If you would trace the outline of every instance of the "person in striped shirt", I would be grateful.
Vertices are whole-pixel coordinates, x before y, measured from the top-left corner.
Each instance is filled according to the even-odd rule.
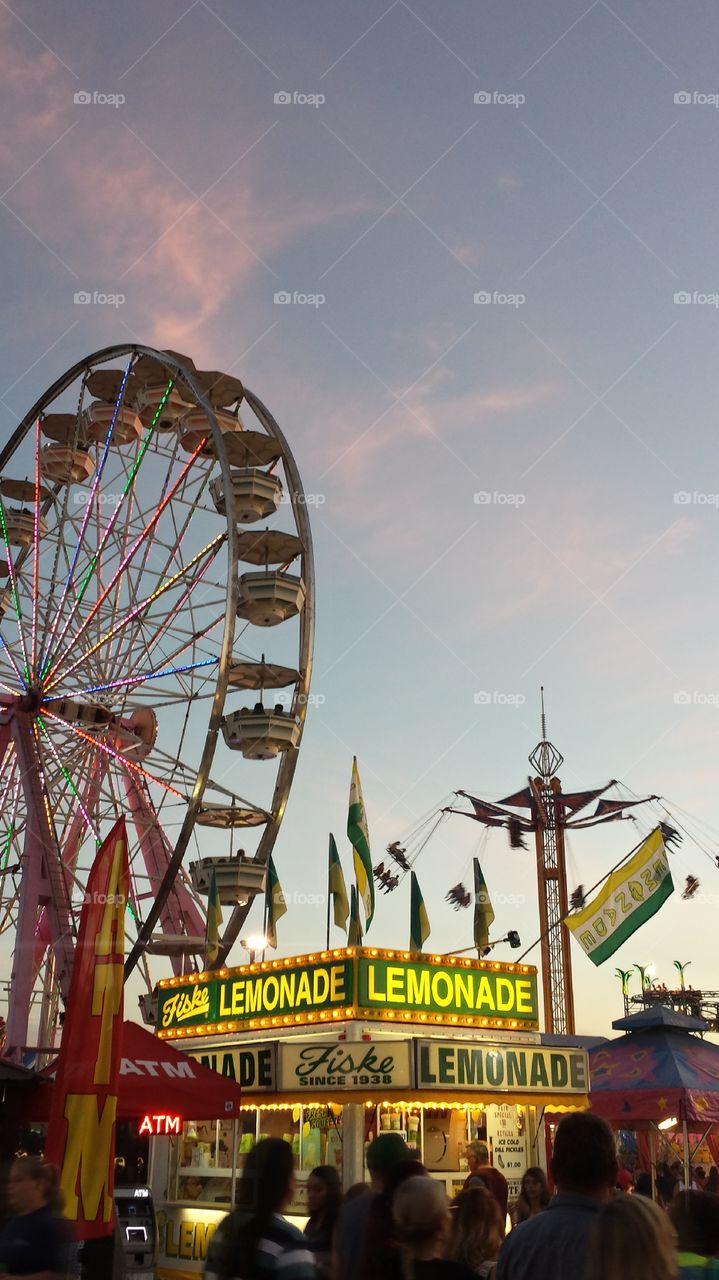
[[[237,1208],[221,1222],[211,1241],[204,1273],[204,1280],[292,1280],[318,1280],[318,1271],[312,1254],[302,1233],[281,1216],[294,1197],[295,1185],[294,1162],[291,1146],[282,1139],[268,1138],[259,1141],[247,1157],[238,1191]]]

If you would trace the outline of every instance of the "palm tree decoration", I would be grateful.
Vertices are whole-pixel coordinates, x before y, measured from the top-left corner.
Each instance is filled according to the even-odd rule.
[[[622,986],[622,993],[624,997],[628,997],[629,993],[629,980],[633,971],[632,969],[626,971],[618,967],[615,971],[615,976],[620,979]]]
[[[686,968],[692,963],[690,962],[681,963],[677,959],[673,963],[679,974],[680,982],[680,987],[683,992],[685,989],[685,978],[684,976]]]
[[[632,969],[626,971],[618,967],[615,971],[615,976],[619,978],[621,982],[625,1016],[628,1016],[630,1010],[629,999],[629,980],[633,971]]]
[[[636,963],[634,967],[640,975],[641,986],[643,992],[645,990],[651,985],[651,980],[648,974],[649,965],[645,966]]]

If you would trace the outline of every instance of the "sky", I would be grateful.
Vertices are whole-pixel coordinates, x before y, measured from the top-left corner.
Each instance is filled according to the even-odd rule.
[[[132,341],[188,352],[199,366],[232,371],[268,405],[291,444],[310,504],[318,585],[313,701],[275,862],[291,908],[279,927],[281,955],[322,944],[328,830],[334,830],[349,874],[345,825],[352,754],[358,755],[375,860],[461,788],[495,799],[526,784],[528,755],[540,737],[539,686],[545,685],[549,735],[566,759],[559,776],[571,790],[618,778],[636,795],[654,793],[702,839],[672,854],[677,892],[615,959],[623,967],[651,961],[669,985],[673,960],[690,961],[693,985],[716,986],[710,949],[719,901],[715,791],[719,688],[714,581],[719,505],[714,425],[719,296],[714,214],[719,200],[719,87],[714,58],[719,18],[708,0],[545,5],[381,0],[343,7],[321,0],[126,2],[120,7],[0,2],[0,242],[4,341],[0,350],[0,430],[5,438],[45,388],[78,358],[107,345]],[[472,944],[472,919],[443,902],[449,885],[468,879],[478,847],[501,933],[516,927],[528,946],[539,933],[532,857],[455,816],[428,843],[416,864],[437,953]],[[574,950],[578,1031],[603,1035],[622,1011],[614,960],[597,970]],[[569,846],[569,887],[597,882],[647,829],[623,824],[574,836]],[[367,943],[405,947],[409,928],[409,882],[381,901]],[[238,763],[238,789],[246,795],[261,764]],[[679,892],[688,873],[699,875],[702,891],[689,903]]]

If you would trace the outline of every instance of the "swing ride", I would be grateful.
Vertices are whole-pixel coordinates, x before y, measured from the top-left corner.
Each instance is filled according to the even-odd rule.
[[[683,837],[678,828],[692,839],[691,833],[669,810],[658,795],[607,798],[606,792],[621,785],[615,780],[595,788],[572,793],[564,792],[557,774],[564,757],[547,738],[543,690],[541,694],[541,740],[528,759],[536,774],[528,779],[527,787],[494,803],[458,789],[449,804],[443,802],[411,833],[387,846],[388,855],[400,869],[400,874],[391,878],[382,862],[375,870],[376,880],[390,892],[413,867],[442,822],[453,813],[478,821],[487,832],[496,827],[508,832],[510,849],[528,850],[525,836],[534,835],[539,914],[541,963],[544,1004],[544,1028],[547,1033],[572,1034],[575,1030],[570,934],[564,919],[582,910],[598,886],[587,889],[581,883],[569,894],[566,864],[566,833],[620,821],[637,821],[636,808],[659,804],[662,815],[658,821],[654,816],[651,826],[660,828],[664,849],[674,852]],[[470,907],[474,897],[461,881],[449,889],[444,900],[457,911]],[[681,897],[685,902],[694,898],[699,888],[699,878],[688,874]],[[695,840],[701,850],[719,867],[719,859]],[[719,1026],[719,996],[711,1020]],[[458,799],[469,801],[470,809],[456,807]]]
[[[127,909],[128,975],[136,970],[147,991],[142,1011],[152,1019],[152,991],[163,972],[188,973],[204,968],[208,892],[213,871],[221,902],[231,907],[216,962],[221,965],[265,879],[267,863],[283,819],[303,731],[312,662],[314,579],[309,521],[297,467],[285,437],[266,407],[230,373],[198,370],[188,356],[131,344],[101,350],[73,366],[38,399],[0,454],[0,931],[14,940],[8,998],[7,1045],[20,1053],[33,1043],[51,1048],[69,983],[86,880],[98,847],[119,816],[127,814],[131,886]],[[265,659],[259,628],[278,628],[277,662]],[[293,528],[248,527],[272,520],[279,510]],[[236,846],[254,834],[259,838],[252,857]],[[262,779],[253,761],[275,762]],[[254,694],[254,706],[235,705],[244,693]],[[240,768],[231,750],[249,762]]]

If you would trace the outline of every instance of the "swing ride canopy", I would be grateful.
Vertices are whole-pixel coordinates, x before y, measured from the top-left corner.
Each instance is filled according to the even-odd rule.
[[[628,1033],[590,1050],[590,1107],[615,1126],[628,1129],[647,1127],[674,1118],[699,1125],[704,1129],[719,1122],[719,1045],[703,1040],[693,1033],[706,1031],[709,1025],[702,1019],[677,1013],[663,1006],[656,1006],[614,1022],[613,1027]]]

